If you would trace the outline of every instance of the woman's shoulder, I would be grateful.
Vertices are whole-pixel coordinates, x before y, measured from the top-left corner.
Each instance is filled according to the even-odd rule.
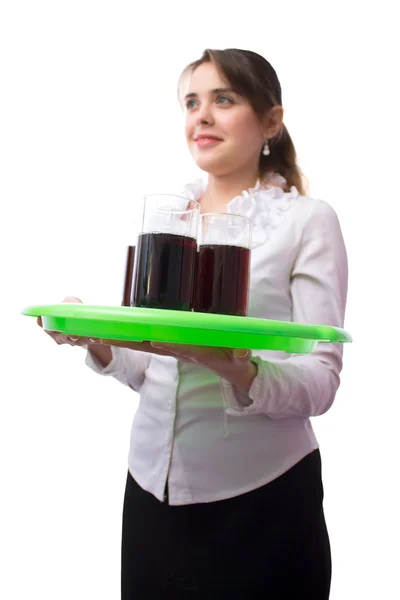
[[[305,225],[311,221],[329,221],[331,220],[338,221],[338,216],[334,207],[326,200],[308,195],[299,195],[294,206],[296,210],[293,216],[299,218],[301,215]]]

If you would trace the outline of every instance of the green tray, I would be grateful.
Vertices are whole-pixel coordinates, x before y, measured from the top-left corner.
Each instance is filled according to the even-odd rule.
[[[318,343],[343,343],[352,341],[351,335],[342,329],[325,325],[311,325],[272,320],[169,310],[123,307],[111,307],[70,303],[34,306],[23,309],[22,314],[34,317],[42,317],[42,323],[45,330],[55,331],[68,335],[131,341],[154,341],[258,350],[275,350],[298,354],[310,353],[314,351]]]

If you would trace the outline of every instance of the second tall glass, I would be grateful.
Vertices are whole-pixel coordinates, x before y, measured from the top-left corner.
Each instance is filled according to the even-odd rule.
[[[184,310],[188,311],[192,309],[193,289],[197,249],[197,235],[199,220],[199,203],[183,197],[170,195],[152,195],[145,198],[142,231],[139,236],[136,250],[135,273],[132,305],[138,307],[178,310]]]
[[[198,255],[197,260],[194,297],[193,307],[196,312],[214,313],[238,316],[247,316],[248,309],[251,244],[251,220],[244,216],[228,213],[207,213],[201,215],[201,223]]]

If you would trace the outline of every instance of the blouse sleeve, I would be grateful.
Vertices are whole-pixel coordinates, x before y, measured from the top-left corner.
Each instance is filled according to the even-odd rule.
[[[307,418],[323,414],[329,409],[333,402],[340,383],[340,374],[342,367],[343,344],[319,343],[314,353],[305,355],[289,355],[281,359],[263,360],[257,356],[253,358],[257,368],[257,374],[247,395],[225,380],[221,380],[221,386],[228,414],[239,416],[250,414],[263,413],[272,419],[293,418]],[[346,250],[338,218],[334,210],[328,203],[320,201],[316,205],[304,228],[303,235],[291,275],[292,318],[294,322],[310,324],[322,324],[343,327],[347,294],[348,278],[348,268]]]
[[[86,363],[92,370],[101,375],[105,375],[112,376],[122,383],[132,388],[134,391],[139,392],[145,377],[145,372],[149,365],[151,358],[151,354],[119,347],[111,346],[112,354],[112,359],[108,366],[104,368],[102,366],[93,354],[88,350],[86,358]]]

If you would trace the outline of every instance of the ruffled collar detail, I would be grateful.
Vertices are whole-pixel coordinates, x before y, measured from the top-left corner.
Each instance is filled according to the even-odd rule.
[[[252,220],[252,248],[256,248],[266,242],[271,232],[279,227],[283,222],[292,205],[292,201],[299,197],[299,192],[293,185],[288,193],[282,188],[286,187],[286,180],[278,174],[271,174],[262,181],[258,180],[255,187],[244,191],[239,195],[232,199],[227,206],[227,212],[246,216]],[[191,183],[185,186],[183,193],[188,198],[199,201],[206,190],[206,182],[200,178]]]

